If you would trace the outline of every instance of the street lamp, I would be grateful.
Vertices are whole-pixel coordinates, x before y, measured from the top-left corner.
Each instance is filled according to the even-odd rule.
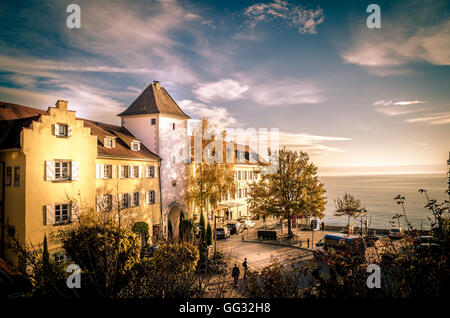
[[[365,209],[363,209],[361,215],[361,227],[360,232],[362,237],[363,235],[363,220],[362,222],[363,216],[365,217],[367,217],[367,210]]]

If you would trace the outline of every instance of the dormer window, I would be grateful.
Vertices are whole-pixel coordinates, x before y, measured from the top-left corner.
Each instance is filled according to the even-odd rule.
[[[104,140],[104,144],[105,148],[115,148],[115,140],[112,138],[108,138],[107,136]]]
[[[156,125],[156,118],[151,118],[151,125]]]
[[[131,144],[131,149],[134,151],[140,151],[140,142],[136,141],[133,141]]]

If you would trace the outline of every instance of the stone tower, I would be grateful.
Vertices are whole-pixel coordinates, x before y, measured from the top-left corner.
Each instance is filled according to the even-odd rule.
[[[168,232],[168,227],[170,222],[174,236],[178,236],[179,217],[181,213],[187,214],[187,210],[184,204],[184,198],[187,186],[186,166],[182,158],[183,150],[186,140],[188,115],[184,113],[164,88],[155,80],[139,96],[126,110],[118,115],[121,119],[121,125],[142,141],[144,145],[162,159],[160,170],[161,190],[162,228],[165,236]]]

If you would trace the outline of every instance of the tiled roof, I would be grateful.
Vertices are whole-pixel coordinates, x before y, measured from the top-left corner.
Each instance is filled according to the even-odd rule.
[[[22,118],[31,117],[40,115],[48,113],[44,110],[39,109],[20,105],[11,103],[4,102],[0,101],[0,120],[12,120]]]
[[[118,115],[119,116],[135,115],[144,114],[153,114],[157,113],[173,115],[179,116],[190,120],[190,117],[182,111],[180,107],[176,103],[165,89],[156,81],[149,85],[129,107],[123,112]]]
[[[0,101],[0,149],[16,148],[20,148],[20,133],[24,127],[30,127],[32,121],[38,121],[40,116],[47,113],[46,111],[16,104],[6,103]],[[116,138],[115,148],[106,148],[103,144],[105,137],[117,137],[120,135],[126,136],[131,139],[137,140],[131,133],[122,127],[81,118],[76,118],[84,121],[84,126],[91,129],[91,134],[97,136],[98,140],[97,151],[99,156],[106,156],[135,159],[150,159],[159,160],[159,157],[141,144],[140,151],[133,151],[122,138]]]

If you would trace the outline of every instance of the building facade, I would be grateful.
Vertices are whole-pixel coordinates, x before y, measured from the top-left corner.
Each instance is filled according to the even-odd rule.
[[[42,244],[44,235],[50,236],[62,226],[76,221],[80,211],[94,211],[100,213],[104,210],[121,208],[129,211],[134,220],[146,222],[149,226],[151,240],[155,224],[157,230],[161,221],[159,175],[160,158],[142,145],[140,141],[120,127],[77,118],[75,112],[68,109],[67,101],[57,101],[56,106],[44,111],[15,104],[1,103],[0,110],[0,123],[2,134],[0,145],[0,160],[3,165],[1,218],[2,224],[2,255],[16,264],[20,263],[13,252],[5,247],[7,234],[13,235],[21,242],[35,248]],[[63,253],[58,247],[58,242],[49,241],[49,249],[55,258],[63,257]]]
[[[99,213],[116,210],[127,210],[135,222],[148,223],[150,243],[161,237],[167,237],[169,220],[176,237],[181,214],[198,220],[198,210],[194,207],[188,207],[185,202],[190,161],[184,158],[188,137],[188,122],[190,118],[176,103],[165,89],[156,80],[145,89],[127,109],[118,115],[121,119],[120,126],[75,117],[76,113],[68,108],[68,101],[58,101],[55,107],[49,107],[47,111],[0,101],[0,161],[2,165],[1,217],[2,225],[2,257],[13,259],[13,255],[5,247],[7,232],[12,232],[21,242],[37,245],[41,244],[45,235],[68,223],[76,221],[79,211],[91,210]],[[250,183],[258,180],[257,166],[248,159],[257,155],[248,148],[233,145],[224,147],[234,152],[234,164],[236,187],[235,192],[224,196],[218,207],[207,209],[205,217],[212,222],[214,214],[226,220],[252,216],[247,204]],[[59,255],[57,242],[51,248]]]

